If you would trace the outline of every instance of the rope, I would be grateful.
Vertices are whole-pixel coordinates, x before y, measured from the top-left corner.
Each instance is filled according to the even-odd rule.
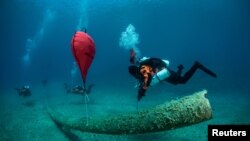
[[[87,119],[87,121],[86,125],[88,126],[89,120],[88,108],[88,104],[87,103],[89,102],[89,98],[87,94],[85,92],[85,107]]]

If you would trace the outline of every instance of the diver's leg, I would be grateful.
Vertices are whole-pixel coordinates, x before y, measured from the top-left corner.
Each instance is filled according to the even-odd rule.
[[[181,76],[181,82],[179,82],[185,84],[193,75],[197,69],[200,69],[206,73],[212,76],[212,77],[216,77],[216,74],[214,73],[210,70],[205,67],[200,63],[196,61],[192,67],[191,67],[189,71],[188,70],[182,78]]]
[[[193,66],[185,73],[183,77],[181,77],[180,82],[180,83],[184,84],[192,77],[195,72],[199,67],[199,65],[196,61]]]
[[[169,77],[165,79],[165,81],[170,83],[174,85],[176,85],[182,83],[182,77],[180,76],[181,70],[176,71],[178,72],[173,71],[170,69],[168,69],[168,70],[170,74],[170,76]]]

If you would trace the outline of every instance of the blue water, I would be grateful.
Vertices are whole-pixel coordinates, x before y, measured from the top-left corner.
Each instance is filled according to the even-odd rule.
[[[119,47],[119,38],[122,31],[124,31],[128,24],[133,24],[139,36],[140,43],[138,46],[144,56],[152,56],[169,59],[173,68],[177,66],[181,63],[188,66],[192,64],[194,60],[199,60],[217,72],[221,82],[220,85],[227,83],[242,86],[249,86],[249,74],[250,64],[248,54],[250,28],[248,26],[250,22],[249,15],[249,2],[246,0],[222,0],[218,1],[214,0],[190,1],[183,0],[177,1],[111,1],[106,2],[96,0],[92,1],[88,1],[87,9],[88,25],[88,33],[94,38],[96,45],[96,57],[89,73],[88,79],[101,79],[112,78],[112,75],[127,75],[128,58],[129,53]],[[70,49],[70,44],[71,38],[76,29],[78,23],[80,10],[79,3],[65,1],[31,1],[14,0],[10,1],[3,1],[1,5],[1,18],[3,19],[1,23],[1,83],[1,87],[11,86],[26,83],[24,77],[29,79],[29,84],[43,79],[57,79],[66,80],[70,79],[70,71],[72,68],[73,57]],[[42,25],[48,9],[54,13],[54,17],[48,24],[41,39],[31,53],[30,65],[27,67],[23,66],[22,57],[25,53],[25,45],[28,38],[34,38]],[[221,80],[222,76],[227,81]],[[212,81],[215,83],[219,81]]]
[[[10,89],[27,84],[33,86],[40,84],[40,81],[45,79],[49,82],[57,81],[71,83],[72,81],[72,72],[74,59],[70,47],[71,39],[79,24],[79,19],[82,18],[82,23],[81,27],[86,27],[88,34],[92,36],[96,45],[96,56],[89,70],[87,78],[87,83],[95,83],[97,87],[109,87],[113,89],[114,83],[122,91],[129,89],[133,90],[130,86],[133,79],[129,74],[127,69],[129,64],[129,51],[119,47],[119,38],[128,25],[132,24],[139,35],[139,44],[136,46],[140,49],[142,56],[149,56],[167,59],[170,61],[170,67],[175,70],[179,64],[183,64],[186,70],[197,60],[201,62],[216,73],[218,78],[214,79],[201,72],[197,72],[193,78],[184,86],[179,86],[167,85],[166,91],[173,91],[180,93],[186,90],[195,91],[202,88],[206,88],[214,92],[223,90],[229,92],[234,91],[241,92],[242,95],[249,94],[250,90],[250,61],[249,56],[250,48],[250,0],[164,0],[110,0],[106,1],[100,0],[79,1],[59,0],[45,0],[41,1],[37,0],[5,0],[1,2],[0,15],[1,19],[0,28],[0,51],[0,61],[1,69],[0,73],[1,89]],[[78,70],[74,79],[74,84],[82,84],[81,76]],[[30,55],[28,61],[23,59],[26,54]],[[29,46],[29,38],[34,44]],[[227,97],[231,95],[228,92]]]

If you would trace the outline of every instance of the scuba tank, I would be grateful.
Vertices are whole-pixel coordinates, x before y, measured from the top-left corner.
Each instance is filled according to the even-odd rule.
[[[163,69],[154,75],[150,84],[150,86],[154,86],[154,85],[159,83],[161,81],[169,77],[170,76],[170,72],[165,68]]]

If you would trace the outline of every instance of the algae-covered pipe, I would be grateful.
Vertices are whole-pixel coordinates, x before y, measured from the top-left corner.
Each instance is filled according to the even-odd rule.
[[[62,126],[86,132],[98,133],[103,134],[138,134],[163,131],[173,129],[180,127],[186,126],[204,121],[212,118],[212,110],[209,101],[206,97],[208,91],[204,90],[193,94],[189,96],[186,96],[177,100],[173,100],[157,106],[153,108],[148,109],[133,113],[126,113],[119,115],[95,118],[90,118],[88,121],[88,125],[86,118],[75,120],[66,117],[52,110],[48,107],[47,109],[49,114],[53,121]]]

